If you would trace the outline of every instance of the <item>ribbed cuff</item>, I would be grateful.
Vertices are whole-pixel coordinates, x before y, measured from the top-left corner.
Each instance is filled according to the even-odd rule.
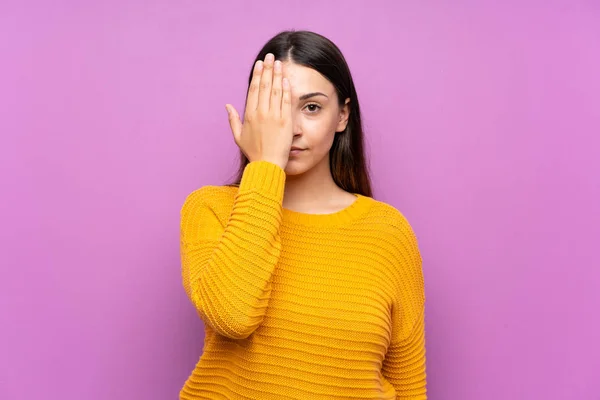
[[[286,176],[285,171],[278,165],[268,161],[263,160],[259,160],[248,163],[245,168],[239,187],[239,192],[250,191],[255,191],[260,192],[267,196],[279,199],[283,199]]]

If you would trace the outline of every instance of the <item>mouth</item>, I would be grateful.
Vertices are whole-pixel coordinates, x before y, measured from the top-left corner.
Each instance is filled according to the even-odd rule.
[[[291,148],[290,153],[292,155],[294,155],[302,152],[306,149],[295,148]]]

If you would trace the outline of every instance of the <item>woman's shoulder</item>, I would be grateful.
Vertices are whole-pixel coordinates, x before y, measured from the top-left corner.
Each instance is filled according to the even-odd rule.
[[[187,194],[183,202],[182,209],[188,209],[200,206],[207,206],[211,208],[218,208],[227,207],[228,205],[232,205],[234,196],[237,191],[237,186],[223,185],[205,185],[193,190]]]
[[[197,188],[191,191],[186,197],[209,199],[216,196],[228,195],[232,193],[237,190],[237,186],[227,185],[205,185]]]
[[[400,240],[404,242],[410,242],[414,245],[417,241],[417,235],[412,223],[402,207],[385,201],[372,199],[373,205],[370,209],[368,220],[366,222],[383,235],[394,240]]]
[[[399,206],[395,206],[394,204],[380,200],[369,198],[373,205],[371,208],[372,216],[382,221],[382,223],[401,228],[408,228],[412,229],[411,223],[406,215]]]

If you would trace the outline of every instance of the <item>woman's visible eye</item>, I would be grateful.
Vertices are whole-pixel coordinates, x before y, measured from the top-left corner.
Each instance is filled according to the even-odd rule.
[[[312,103],[305,105],[305,108],[307,108],[311,114],[314,113],[318,112],[321,108],[318,104]]]

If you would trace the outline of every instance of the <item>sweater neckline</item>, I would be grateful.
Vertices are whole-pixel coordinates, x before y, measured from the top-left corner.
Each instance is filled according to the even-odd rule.
[[[284,221],[293,224],[316,226],[336,226],[349,223],[357,219],[364,214],[371,204],[369,197],[356,193],[351,193],[357,198],[354,202],[348,206],[342,209],[332,213],[322,214],[318,214],[306,213],[292,210],[282,207]]]

